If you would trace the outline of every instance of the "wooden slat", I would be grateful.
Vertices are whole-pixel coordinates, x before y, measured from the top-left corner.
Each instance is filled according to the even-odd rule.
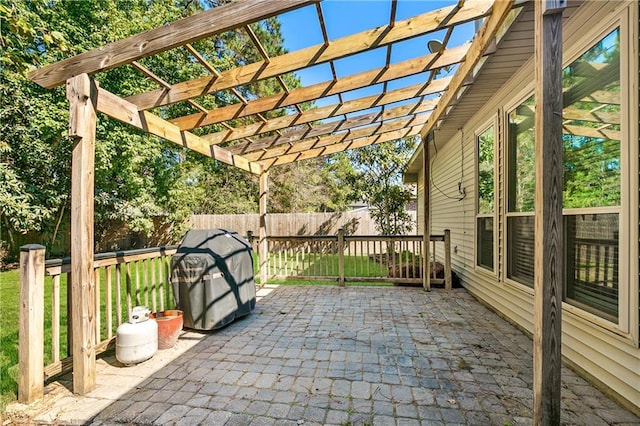
[[[419,126],[426,122],[428,115],[424,114],[420,116],[413,116],[388,122],[380,123],[360,128],[350,131],[341,132],[311,139],[304,139],[292,144],[283,144],[275,148],[268,149],[246,154],[246,157],[252,161],[260,161],[284,155],[303,152],[312,149],[330,146],[347,141],[370,136],[381,135],[388,132],[406,128],[412,126]]]
[[[581,136],[593,138],[599,138],[615,140],[621,140],[621,135],[620,131],[614,130],[610,130],[606,128],[598,129],[584,126],[570,125],[562,125],[564,133],[577,136]]]
[[[324,97],[341,94],[343,92],[360,88],[412,75],[441,67],[457,64],[463,60],[471,44],[466,44],[444,51],[440,56],[432,54],[391,65],[387,68],[379,68],[338,79],[337,76],[332,80],[274,95],[248,102],[246,105],[241,103],[225,106],[212,110],[207,114],[197,113],[174,119],[170,121],[183,129],[187,130],[268,111],[315,100]]]
[[[413,98],[442,91],[446,88],[450,80],[446,78],[434,80],[429,86],[420,84],[392,91],[382,95],[373,95],[348,101],[343,104],[335,104],[309,110],[302,113],[273,118],[264,123],[257,123],[235,128],[235,129],[208,134],[202,137],[213,144],[244,138],[279,129],[284,129],[291,126],[304,124],[327,118],[338,116]]]
[[[71,307],[72,326],[73,386],[74,393],[85,395],[96,387],[95,330],[95,288],[93,262],[94,244],[94,168],[96,121],[95,101],[97,94],[97,87],[87,74],[82,74],[67,81],[67,98],[70,104],[69,133],[73,140],[71,183],[71,289],[74,302]]]
[[[433,100],[418,102],[389,109],[379,112],[369,113],[339,121],[323,124],[309,128],[305,127],[298,130],[292,130],[288,131],[281,136],[266,137],[249,142],[241,143],[236,144],[227,148],[231,153],[243,155],[249,159],[246,155],[248,153],[266,149],[285,144],[293,143],[300,140],[324,135],[346,130],[382,121],[419,113],[429,111],[434,107],[437,101]]]
[[[187,131],[182,131],[175,125],[146,111],[139,112],[136,106],[101,88],[98,91],[97,110],[113,118],[160,137],[230,165],[255,173],[260,173],[260,165],[250,162],[238,155],[233,155],[224,149],[216,146],[210,146],[207,141]]]
[[[433,129],[446,112],[449,106],[458,96],[458,92],[463,86],[468,77],[472,75],[476,66],[480,61],[484,53],[492,42],[501,25],[505,22],[514,3],[514,0],[496,0],[493,6],[491,13],[485,20],[485,22],[475,37],[464,61],[459,67],[455,73],[447,90],[440,99],[438,105],[421,132],[422,139],[425,140],[426,135]]]
[[[535,2],[535,96],[536,102],[535,125],[535,219],[534,302],[533,375],[533,423],[539,425],[555,425],[561,422],[562,312],[562,297],[564,264],[563,253],[563,147],[562,114],[563,102],[562,77],[562,9],[552,8],[552,14],[543,2]]]
[[[29,73],[29,79],[44,87],[50,88],[60,85],[73,76],[85,73],[93,73],[106,70],[189,43],[217,34],[221,34],[232,29],[314,3],[319,0],[294,0],[266,2],[258,0],[237,0],[228,4],[211,9],[155,29],[150,30],[49,65]]]
[[[324,147],[309,149],[305,152],[283,155],[274,159],[269,159],[262,162],[263,166],[268,169],[273,166],[314,158],[344,151],[350,149],[354,149],[375,144],[418,135],[420,131],[420,125],[411,128],[407,128],[374,136],[351,140]]]
[[[468,0],[464,6],[458,9],[454,5],[396,22],[392,29],[386,25],[332,41],[328,45],[320,44],[272,58],[269,62],[263,61],[235,68],[221,73],[219,78],[213,81],[207,77],[192,80],[174,85],[170,90],[158,89],[132,96],[127,99],[143,110],[165,105],[251,83],[256,81],[299,70],[308,66],[321,64],[329,61],[433,32],[455,25],[477,19],[485,15],[492,5],[492,0]]]
[[[60,288],[60,274],[52,276],[52,310],[51,314],[52,325],[51,329],[52,337],[51,343],[52,361],[55,362],[60,360]]]
[[[616,113],[597,111],[582,110],[568,107],[563,109],[562,115],[564,120],[575,120],[611,124],[620,124],[620,113]]]

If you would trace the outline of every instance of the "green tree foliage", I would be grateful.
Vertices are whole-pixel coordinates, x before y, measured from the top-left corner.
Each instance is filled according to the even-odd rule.
[[[63,86],[49,91],[31,83],[26,77],[26,71],[168,23],[222,2],[207,0],[150,1],[144,0],[87,0],[77,1],[11,0],[0,4],[0,18],[2,22],[2,53],[0,89],[0,216],[1,236],[15,252],[13,242],[15,233],[40,232],[46,245],[52,245],[62,222],[68,221],[69,205],[71,142],[67,135],[68,107]],[[112,230],[125,224],[129,231],[150,234],[158,224],[173,224],[176,237],[180,236],[191,212],[240,213],[257,210],[257,178],[141,132],[101,115],[97,127],[95,184],[96,242],[107,236]],[[219,37],[202,40],[194,44],[204,57],[220,71],[262,59],[244,32],[228,32]],[[203,76],[209,73],[188,55],[185,49],[174,49],[156,56],[142,59],[140,63],[168,82],[173,83]],[[131,67],[120,67],[98,75],[100,86],[123,97],[159,87]],[[273,18],[252,26],[269,54],[274,56],[284,53],[278,21]],[[245,97],[266,96],[278,89],[274,81],[253,83],[240,89]],[[205,106],[211,108],[239,100],[226,92],[197,99]],[[153,111],[166,118],[197,112],[188,105],[183,103]],[[284,78],[291,89],[300,85],[293,74]],[[283,114],[284,110],[271,113]]]
[[[356,190],[361,199],[369,203],[372,208],[371,214],[380,233],[387,235],[404,234],[410,231],[413,226],[410,215],[405,211],[412,193],[409,187],[402,184],[402,176],[417,143],[416,138],[405,138],[398,140],[361,148],[348,153],[355,167],[355,171],[350,177],[352,187]]]

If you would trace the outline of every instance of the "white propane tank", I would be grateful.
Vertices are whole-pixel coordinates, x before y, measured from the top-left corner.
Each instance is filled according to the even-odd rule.
[[[137,306],[132,309],[129,317],[129,321],[120,325],[116,331],[116,357],[119,362],[126,365],[131,365],[142,362],[152,357],[158,349],[158,328],[156,320],[149,318],[150,310],[143,306]]]

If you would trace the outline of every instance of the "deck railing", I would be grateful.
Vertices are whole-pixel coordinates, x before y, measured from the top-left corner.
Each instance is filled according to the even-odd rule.
[[[47,380],[63,372],[70,371],[72,366],[71,348],[72,344],[71,304],[81,302],[73,299],[71,288],[70,258],[44,261],[44,246],[31,245],[21,248],[21,311],[19,343],[19,366],[21,374],[18,393],[20,402],[32,401],[32,396]],[[173,307],[172,291],[169,287],[169,261],[178,246],[167,246],[144,249],[96,254],[94,258],[95,298],[93,306],[94,322],[95,352],[99,354],[113,347],[117,327],[127,320],[133,306],[143,305],[156,312]],[[44,337],[45,332],[50,334],[49,338]],[[44,323],[50,324],[45,330]]]
[[[421,284],[424,280],[422,273],[424,247],[422,236],[350,236],[341,231],[336,235],[314,236],[268,236],[268,275],[270,279],[335,280],[342,286],[346,282],[381,282]],[[55,375],[72,370],[73,362],[71,355],[72,342],[71,305],[84,302],[74,299],[71,293],[71,267],[69,258],[45,261],[45,247],[37,245],[29,245],[21,248],[20,263],[21,268],[18,399],[22,402],[31,402],[42,396],[44,383]],[[95,290],[88,321],[92,326],[95,353],[99,354],[113,347],[117,327],[127,320],[133,306],[143,305],[156,312],[175,307],[169,281],[171,256],[176,252],[177,246],[166,246],[146,249],[96,254],[93,262]],[[442,235],[430,236],[432,258],[445,260],[439,276],[432,274],[430,282],[445,284],[446,289],[451,287],[450,248],[449,230]],[[436,252],[437,242],[442,243],[443,248]],[[250,234],[248,239],[256,241]]]
[[[346,235],[341,229],[336,235],[296,236],[267,236],[268,245],[267,278],[271,280],[302,280],[306,281],[321,280],[334,280],[341,284],[348,282],[386,282],[400,284],[423,284],[423,235],[397,236]],[[443,235],[430,235],[431,247],[430,252],[431,260],[440,259],[443,261],[431,264],[436,266],[431,268],[431,283],[436,284],[444,284],[451,279],[450,254],[450,233],[447,229]]]

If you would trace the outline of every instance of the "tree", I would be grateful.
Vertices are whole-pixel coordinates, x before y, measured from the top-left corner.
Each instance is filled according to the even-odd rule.
[[[0,5],[2,24],[2,53],[0,89],[0,216],[1,236],[15,253],[14,234],[39,231],[48,247],[59,234],[60,223],[68,220],[69,208],[71,140],[67,137],[68,107],[63,86],[49,91],[31,83],[25,76],[26,71],[149,29],[154,28],[224,2],[183,0],[168,2],[151,2],[144,0],[107,0],[66,2],[45,0],[11,0]],[[97,243],[114,228],[125,224],[129,231],[150,234],[158,224],[173,224],[176,238],[181,234],[192,211],[208,211],[214,198],[218,206],[241,213],[257,205],[257,181],[254,177],[131,128],[101,115],[96,131],[95,220]],[[220,36],[197,41],[194,45],[211,64],[220,70],[263,59],[244,33],[229,32]],[[162,54],[139,60],[142,64],[170,83],[205,76],[207,71],[190,57],[186,49],[174,49]],[[130,67],[121,67],[98,74],[100,86],[122,97],[159,87]],[[278,21],[272,18],[252,26],[269,54],[275,56],[284,53]],[[245,96],[265,96],[277,89],[277,83],[271,80],[252,83],[242,89]],[[153,111],[167,119],[194,111],[186,102]],[[210,109],[236,100],[228,95],[205,96],[197,101]],[[288,87],[295,88],[300,84],[293,74],[285,77]],[[237,193],[228,189],[231,182],[236,182]]]
[[[402,175],[416,146],[416,138],[406,138],[358,149],[347,153],[354,165],[355,172],[350,178],[351,184],[363,200],[369,203],[372,208],[371,213],[377,228],[383,235],[392,235],[405,234],[413,228],[412,217],[405,211],[412,193],[408,186],[402,184]]]

